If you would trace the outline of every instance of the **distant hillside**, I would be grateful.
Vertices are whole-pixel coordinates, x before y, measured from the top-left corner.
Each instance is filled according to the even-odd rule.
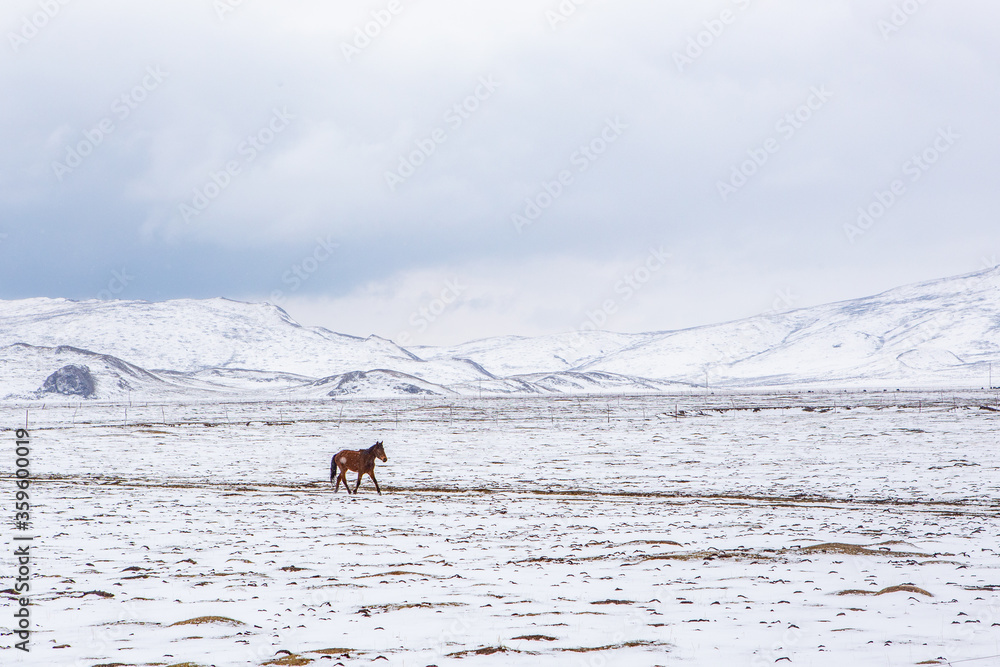
[[[46,400],[66,398],[113,400],[128,397],[133,391],[137,395],[171,397],[191,395],[199,390],[190,384],[174,384],[146,370],[112,356],[99,354],[67,346],[53,348],[39,347],[23,344],[0,347],[0,400]]]
[[[560,371],[598,372],[699,386],[740,387],[822,384],[842,386],[935,385],[985,386],[989,378],[989,363],[995,363],[1000,377],[1000,268],[898,288],[875,296],[678,331],[626,335],[601,332],[568,333],[534,338],[501,337],[481,340],[446,348],[413,348],[425,359],[469,358],[491,372],[503,375],[523,375]]]
[[[678,331],[645,333],[575,332],[537,337],[497,337],[449,347],[402,347],[379,337],[358,338],[295,323],[280,307],[218,299],[156,302],[44,299],[0,302],[0,400],[36,400],[87,384],[86,374],[72,368],[49,380],[61,367],[87,367],[95,388],[89,397],[110,399],[132,392],[153,396],[261,395],[342,398],[463,394],[660,392],[696,387],[733,388],[819,385],[843,387],[906,386],[985,386],[993,363],[1000,377],[1000,268],[898,288],[870,297]]]

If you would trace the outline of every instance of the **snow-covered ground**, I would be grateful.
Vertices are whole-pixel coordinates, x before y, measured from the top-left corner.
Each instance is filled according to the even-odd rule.
[[[468,398],[417,397],[393,400],[138,404],[79,402],[0,408],[6,430],[28,423],[31,441],[33,562],[32,653],[14,651],[10,613],[0,620],[3,665],[573,665],[831,665],[998,664],[1000,652],[1000,420],[998,392],[809,392],[630,397]],[[335,450],[367,446],[382,439],[390,460],[376,468],[383,496],[365,479],[357,497],[331,491],[328,463]],[[0,496],[13,510],[12,453]],[[3,571],[8,583],[13,545],[8,524]]]

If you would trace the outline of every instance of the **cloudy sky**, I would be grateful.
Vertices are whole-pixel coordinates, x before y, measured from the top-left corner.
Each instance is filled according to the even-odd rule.
[[[488,335],[557,333],[589,325],[629,332],[681,328],[875,293],[902,284],[976,271],[1000,254],[997,208],[1000,155],[1000,49],[996,37],[1000,6],[991,0],[688,0],[370,0],[351,2],[232,0],[111,1],[5,0],[0,11],[0,146],[0,298],[45,297],[147,299],[224,297],[278,303],[301,323],[419,343],[452,343]]]

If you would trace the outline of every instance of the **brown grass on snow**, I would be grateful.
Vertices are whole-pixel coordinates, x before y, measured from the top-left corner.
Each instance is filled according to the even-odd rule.
[[[933,597],[932,593],[913,585],[905,584],[903,585],[891,586],[878,591],[874,591],[854,589],[846,590],[837,592],[836,595],[882,595],[897,592],[906,592],[922,594],[929,597]]]
[[[240,625],[245,625],[243,622],[230,618],[218,616],[203,616],[176,622],[167,627],[187,625],[196,625],[210,623],[221,623],[239,626]]]
[[[900,552],[888,550],[876,549],[872,549],[864,546],[841,543],[823,543],[804,547],[797,551],[805,553],[810,553],[814,552],[823,553],[830,553],[850,555],[876,555],[892,557],[928,557],[928,554],[916,552]]]
[[[313,659],[304,657],[293,653],[287,652],[287,654],[263,663],[264,665],[285,666],[296,667],[306,665],[314,661]]]

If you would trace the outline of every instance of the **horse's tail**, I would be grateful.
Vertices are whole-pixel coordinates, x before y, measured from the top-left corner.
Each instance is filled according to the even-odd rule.
[[[331,460],[330,479],[331,484],[334,482],[336,466],[336,456],[335,454]]]

